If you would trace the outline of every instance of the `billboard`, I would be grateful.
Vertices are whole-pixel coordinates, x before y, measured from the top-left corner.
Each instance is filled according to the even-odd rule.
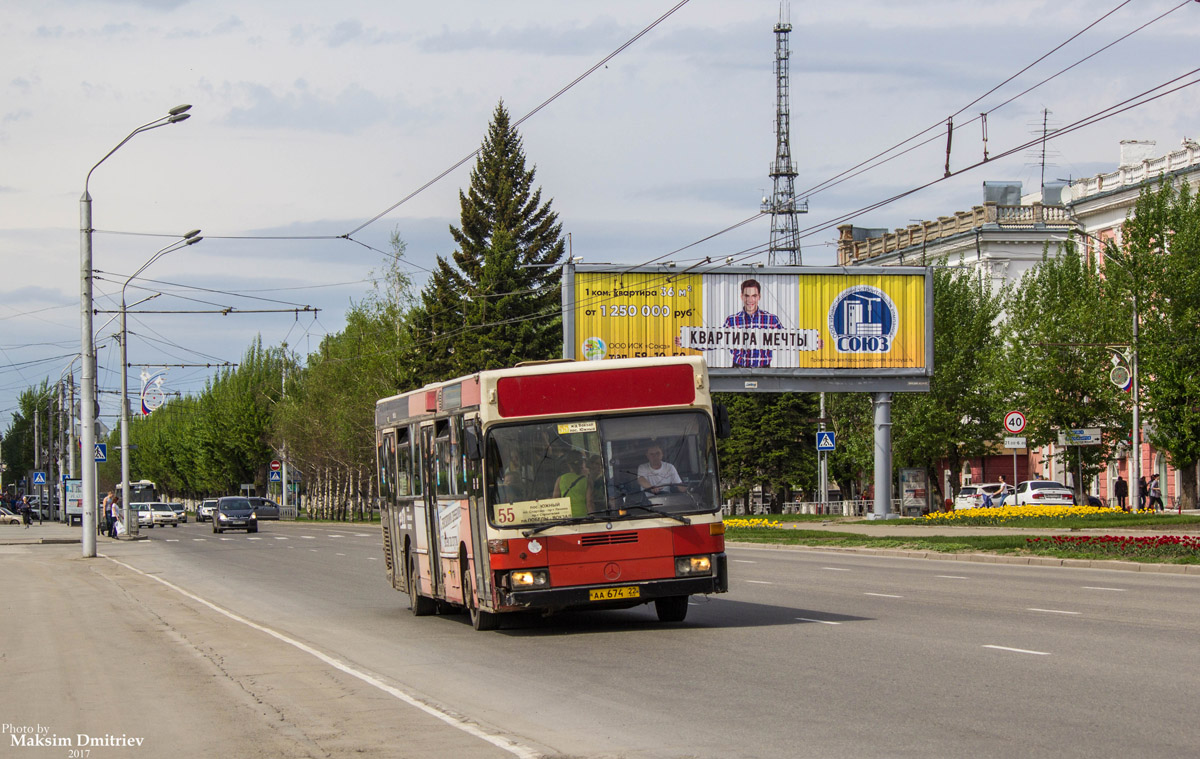
[[[564,267],[564,357],[581,360],[680,355],[704,355],[716,390],[791,390],[925,391],[932,372],[932,287],[930,271],[922,267],[723,267],[700,272],[681,272],[666,266],[619,269],[612,266],[580,265]]]

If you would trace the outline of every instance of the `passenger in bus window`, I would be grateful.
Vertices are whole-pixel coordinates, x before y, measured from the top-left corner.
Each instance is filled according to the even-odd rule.
[[[587,516],[589,509],[588,505],[591,501],[592,476],[587,460],[582,456],[571,456],[567,459],[570,470],[559,476],[554,485],[552,497],[556,498],[565,497],[570,498],[570,509],[572,517]]]
[[[674,490],[682,493],[684,488],[679,474],[674,465],[663,460],[663,447],[655,440],[646,449],[647,462],[638,466],[638,482],[643,490],[655,494]]]

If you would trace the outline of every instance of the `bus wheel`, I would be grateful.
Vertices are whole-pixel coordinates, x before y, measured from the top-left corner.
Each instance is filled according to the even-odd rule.
[[[478,631],[487,631],[499,629],[500,624],[500,615],[480,609],[474,595],[470,577],[464,577],[464,591],[471,621],[473,628]]]
[[[434,600],[419,594],[417,586],[417,560],[415,556],[410,556],[408,564],[408,572],[407,576],[411,610],[414,616],[426,616],[434,614],[436,607]]]
[[[655,599],[654,603],[657,616],[661,622],[682,622],[686,617],[688,610],[688,596],[675,596]]]

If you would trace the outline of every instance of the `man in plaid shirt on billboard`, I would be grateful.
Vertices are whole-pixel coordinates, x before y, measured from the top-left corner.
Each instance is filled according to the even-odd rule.
[[[756,329],[783,329],[781,322],[777,316],[760,309],[761,285],[756,279],[747,279],[741,283],[742,310],[725,318],[724,327],[729,328]],[[732,349],[732,365],[736,367],[753,368],[770,367],[774,352],[767,349]]]

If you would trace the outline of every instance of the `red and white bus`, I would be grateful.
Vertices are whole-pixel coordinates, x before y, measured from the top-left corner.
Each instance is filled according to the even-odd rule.
[[[384,548],[388,578],[396,590],[408,591],[414,615],[467,610],[476,629],[496,629],[506,612],[628,607],[653,602],[660,621],[683,621],[691,595],[726,592],[728,584],[715,438],[716,429],[729,427],[721,407],[715,417],[705,363],[700,356],[579,362],[547,362],[482,372],[377,401],[376,437]]]

